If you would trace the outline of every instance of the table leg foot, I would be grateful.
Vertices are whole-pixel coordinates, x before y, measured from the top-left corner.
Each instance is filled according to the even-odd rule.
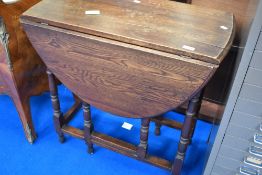
[[[65,138],[63,134],[62,136],[59,136],[59,141],[60,143],[64,143],[65,142]]]
[[[94,154],[94,150],[93,145],[89,146],[88,147],[88,153],[90,154]]]
[[[178,159],[180,158],[176,156],[176,158],[173,164],[172,169],[172,175],[180,175],[181,173],[181,172],[183,165],[183,161],[185,160],[181,159]],[[183,156],[184,155],[180,156],[183,157]]]

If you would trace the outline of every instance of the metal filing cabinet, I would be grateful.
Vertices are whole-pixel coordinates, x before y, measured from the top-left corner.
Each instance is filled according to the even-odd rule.
[[[243,161],[241,161],[239,170],[239,174],[251,175],[255,175],[262,174],[262,97],[262,77],[261,79],[262,73],[262,32],[260,32],[259,38],[250,63],[247,74],[240,92],[232,119],[232,123],[243,127],[248,129],[253,136],[245,139],[250,140],[250,142],[247,150],[243,149],[244,153]],[[235,111],[240,111],[241,115],[234,113],[238,113]]]
[[[208,160],[204,175],[262,175],[262,2],[260,2],[257,10],[257,14],[253,22],[248,38],[247,45],[241,59],[225,110],[222,121],[219,127],[215,142]]]

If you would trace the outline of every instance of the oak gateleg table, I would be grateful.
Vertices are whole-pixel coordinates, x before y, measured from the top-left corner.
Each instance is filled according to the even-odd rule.
[[[65,133],[85,140],[89,153],[93,153],[93,143],[132,157],[172,171],[172,174],[180,174],[187,147],[190,142],[190,137],[195,124],[195,118],[200,107],[202,90],[213,75],[227,53],[232,43],[235,31],[233,14],[229,13],[166,0],[160,2],[156,0],[144,0],[140,1],[124,0],[58,0],[54,2],[50,0],[44,0],[39,3],[24,13],[21,18],[23,26],[32,44],[46,65],[48,70],[49,83],[54,113],[55,126],[61,142],[63,142]],[[147,154],[148,131],[150,119],[180,106],[189,100],[184,122],[181,128],[181,135],[177,152],[172,163],[164,159]],[[121,116],[141,119],[140,144],[136,146],[100,133],[95,132],[91,121],[90,105],[94,106],[108,112]],[[77,96],[82,100],[84,119],[84,131],[67,125],[72,116],[64,118],[60,106],[55,78],[57,78]]]

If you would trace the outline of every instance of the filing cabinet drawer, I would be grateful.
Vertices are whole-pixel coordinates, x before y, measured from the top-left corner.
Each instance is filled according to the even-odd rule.
[[[249,128],[251,130],[255,130],[259,128],[259,123],[261,122],[261,118],[259,117],[254,116],[244,113],[236,111],[235,111],[232,116],[231,122],[234,124],[247,128]]]
[[[225,139],[224,137],[223,143],[225,146],[234,147],[232,148],[237,149],[241,151],[247,151],[249,146],[250,146],[253,140],[252,139],[251,137],[249,140],[246,140],[236,137],[226,134]]]
[[[235,137],[249,141],[253,141],[253,137],[254,137],[255,130],[253,130],[243,127],[230,123],[228,129],[227,134],[232,136]]]

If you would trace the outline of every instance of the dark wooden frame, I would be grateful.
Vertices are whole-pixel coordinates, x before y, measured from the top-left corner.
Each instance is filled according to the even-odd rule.
[[[46,67],[32,46],[20,24],[19,18],[22,13],[29,8],[40,1],[38,0],[21,0],[13,4],[5,4],[0,0],[0,94],[5,94],[11,97],[18,112],[27,139],[30,144],[36,139],[36,133],[34,128],[30,110],[30,96],[38,95],[45,91],[48,91],[48,81],[46,73]],[[77,107],[78,102],[76,98],[76,103],[71,111],[72,113]]]
[[[37,0],[22,0],[14,4],[7,5],[0,1],[0,68],[0,94],[5,94],[9,95],[12,99],[15,105],[22,123],[25,134],[28,142],[32,143],[36,138],[36,133],[33,124],[30,111],[30,102],[29,100],[31,96],[40,94],[43,92],[48,90],[48,84],[47,77],[45,73],[46,68],[44,64],[41,60],[37,53],[36,53],[21,27],[19,20],[21,13],[29,8],[39,1]]]
[[[54,74],[49,70],[47,71],[48,77],[51,97],[54,114],[53,113],[56,131],[58,135],[60,143],[64,143],[64,134],[67,134],[77,138],[83,139],[86,142],[88,149],[87,148],[89,154],[93,154],[94,151],[93,144],[95,144],[103,147],[117,152],[136,159],[142,161],[146,162],[164,169],[170,170],[173,175],[180,175],[187,149],[187,148],[191,141],[192,134],[194,130],[196,122],[196,117],[198,114],[201,104],[202,92],[201,90],[190,100],[186,111],[185,120],[183,124],[182,123],[176,128],[181,129],[181,135],[176,155],[172,163],[162,158],[161,158],[147,154],[148,142],[148,138],[149,126],[150,120],[156,120],[153,118],[142,118],[141,121],[140,138],[140,142],[138,146],[136,146],[118,139],[94,131],[94,130],[91,118],[90,106],[87,102],[82,102],[83,109],[84,125],[84,130],[83,130],[67,125],[76,110],[79,109],[80,101],[79,101],[71,108],[73,112],[70,112],[70,114],[63,115],[60,109],[60,104],[58,96],[58,92]],[[74,108],[76,104],[78,108]]]

